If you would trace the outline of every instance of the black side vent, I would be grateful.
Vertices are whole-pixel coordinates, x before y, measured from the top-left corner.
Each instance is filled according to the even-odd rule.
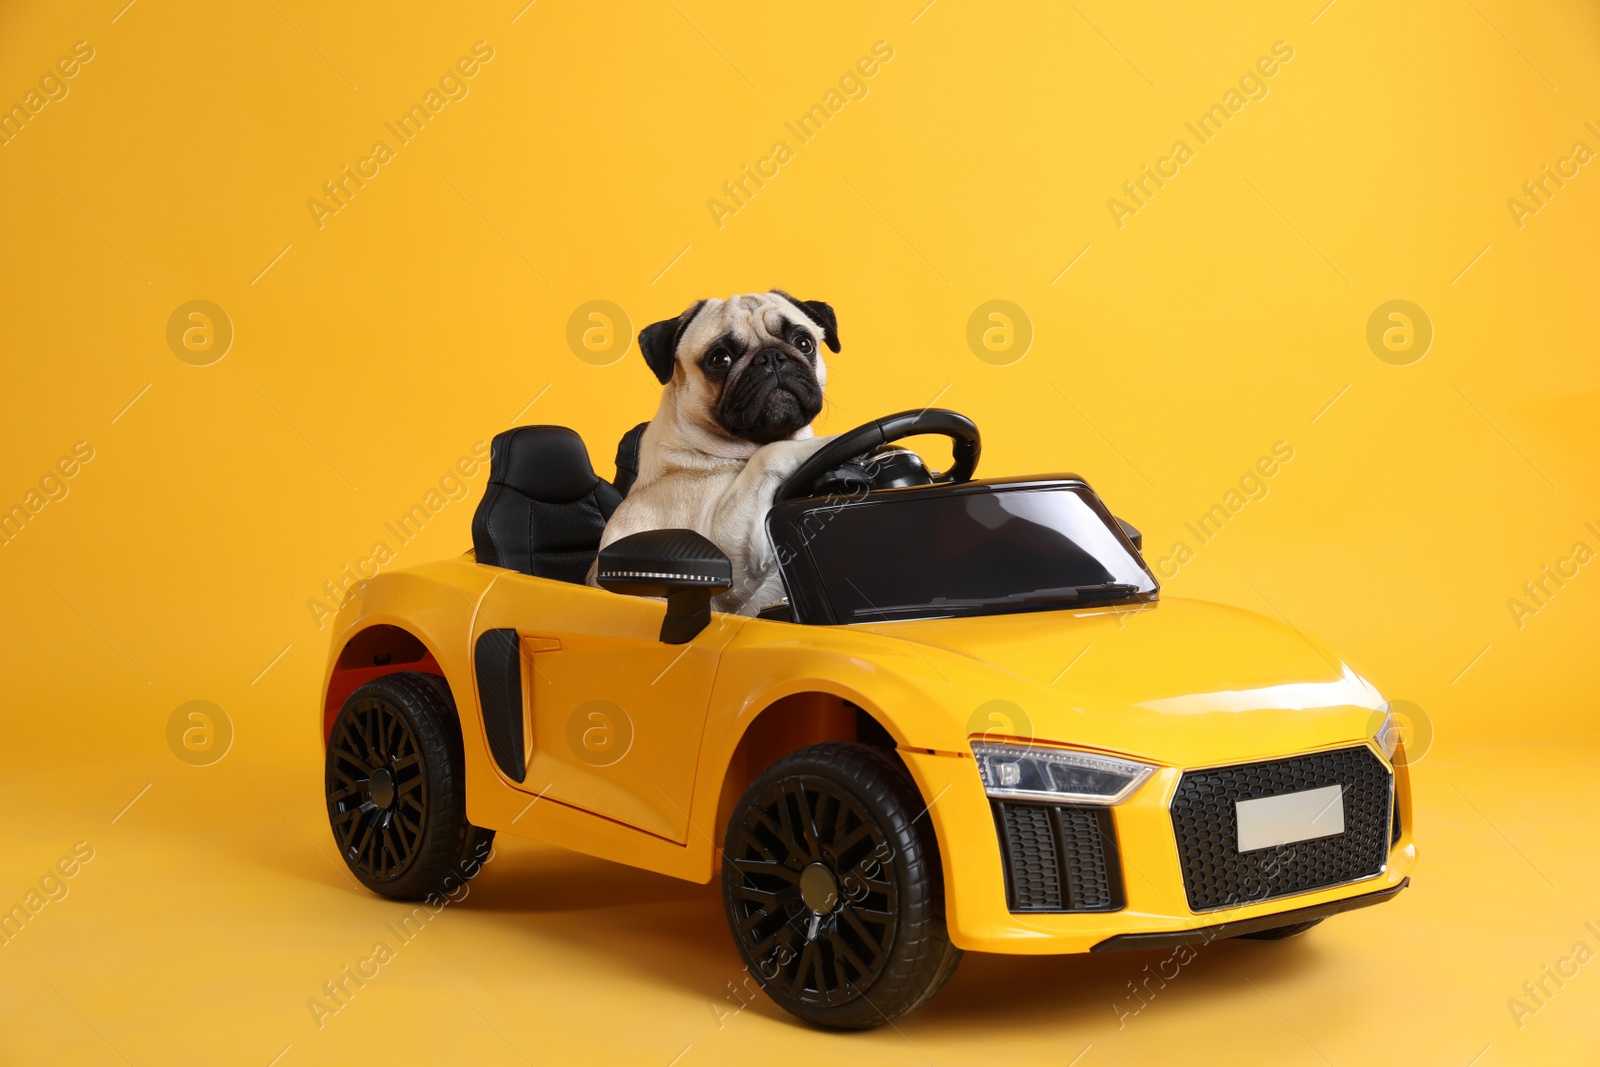
[[[1398,800],[1398,791],[1396,791],[1393,800],[1391,823],[1391,840],[1390,844],[1392,849],[1398,844],[1402,834],[1401,815]]]
[[[481,634],[475,646],[475,666],[483,725],[491,752],[500,769],[519,784],[526,779],[524,745],[520,643],[516,629],[494,629]]]
[[[992,801],[992,805],[1003,858],[1009,911],[1016,912],[1099,912],[1119,910],[1126,905],[1112,813],[1107,807],[1054,805]]]

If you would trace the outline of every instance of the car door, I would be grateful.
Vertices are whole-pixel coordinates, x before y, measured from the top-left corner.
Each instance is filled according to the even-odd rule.
[[[507,571],[493,584],[480,606],[473,633],[480,710],[493,761],[520,789],[681,843],[687,840],[689,806],[710,691],[720,651],[734,632],[736,618],[713,614],[711,625],[688,644],[668,645],[658,640],[665,603]]]

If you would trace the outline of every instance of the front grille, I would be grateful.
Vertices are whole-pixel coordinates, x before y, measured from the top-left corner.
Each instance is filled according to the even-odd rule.
[[[1121,872],[1111,811],[1104,807],[1056,805],[992,801],[992,806],[1003,859],[1009,911],[1016,912],[1082,912],[1115,911],[1124,906]]]
[[[1243,905],[1372,877],[1384,871],[1390,837],[1393,783],[1391,773],[1368,747],[1356,747],[1278,760],[1185,772],[1180,781],[1170,808],[1189,905],[1196,912]],[[1238,830],[1235,804],[1239,801],[1298,792],[1337,784],[1343,786],[1344,830],[1343,834],[1238,853]]]

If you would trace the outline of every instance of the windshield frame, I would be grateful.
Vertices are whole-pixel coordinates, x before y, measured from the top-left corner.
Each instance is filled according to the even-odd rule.
[[[1001,615],[1026,612],[1099,610],[1117,605],[1147,603],[1159,599],[1160,583],[1115,517],[1085,480],[1071,473],[976,480],[956,485],[940,484],[868,491],[857,494],[807,498],[779,503],[768,512],[766,523],[790,606],[790,616],[798,623],[828,625],[877,625],[911,620]],[[921,497],[1033,491],[1069,491],[1077,494],[1148,578],[1150,590],[1100,598],[1035,598],[907,605],[858,617],[839,617],[811,548],[841,512],[862,507],[892,506],[897,502]]]

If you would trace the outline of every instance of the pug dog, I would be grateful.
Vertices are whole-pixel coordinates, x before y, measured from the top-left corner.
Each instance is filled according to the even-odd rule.
[[[829,438],[815,438],[810,424],[821,410],[827,371],[821,349],[840,352],[836,315],[828,304],[774,291],[698,301],[678,316],[644,327],[638,341],[646,363],[665,388],[658,411],[643,433],[636,481],[603,530],[601,548],[625,536],[652,529],[693,528],[721,548],[732,563],[733,585],[712,602],[717,611],[753,615],[784,596],[764,518],[782,481]],[[595,584],[593,566],[587,581]]]

